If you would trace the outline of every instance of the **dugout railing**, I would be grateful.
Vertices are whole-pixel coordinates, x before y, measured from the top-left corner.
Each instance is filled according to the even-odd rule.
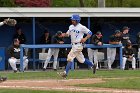
[[[35,49],[38,48],[71,48],[72,47],[71,44],[54,44],[40,45],[31,45],[21,44],[20,47],[20,67],[21,71],[24,71],[23,66],[23,56],[24,56],[23,52],[24,48],[30,48],[34,49],[33,52],[33,68],[35,71]],[[119,50],[119,54],[120,64],[120,69],[122,66],[122,56],[123,58],[122,53],[122,44],[115,45],[109,44],[103,44],[102,46],[98,46],[91,44],[85,44],[85,46],[83,47],[88,48],[117,48],[118,46]]]

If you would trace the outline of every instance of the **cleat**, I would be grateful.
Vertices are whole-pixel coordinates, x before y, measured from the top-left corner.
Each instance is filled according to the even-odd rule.
[[[17,70],[14,70],[14,73],[17,73]]]
[[[114,70],[112,68],[108,68],[109,72],[110,71]]]
[[[0,77],[0,82],[6,81],[7,79],[7,77]]]
[[[97,64],[94,64],[93,67],[93,74],[97,73],[96,72],[96,70]]]
[[[44,71],[47,69],[43,68],[43,72]]]
[[[62,78],[66,79],[67,76],[65,72],[58,72],[56,73],[62,77]]]
[[[52,69],[55,71],[57,71],[57,69]]]
[[[21,72],[21,69],[18,69],[19,72]]]

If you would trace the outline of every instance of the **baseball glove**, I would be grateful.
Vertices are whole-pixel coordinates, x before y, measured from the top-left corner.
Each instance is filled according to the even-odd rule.
[[[15,26],[17,23],[18,22],[14,19],[11,19],[9,18],[4,20],[7,25],[11,26]]]

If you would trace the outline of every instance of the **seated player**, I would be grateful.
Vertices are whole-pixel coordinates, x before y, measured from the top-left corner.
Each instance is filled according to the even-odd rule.
[[[130,43],[128,43],[123,50],[123,61],[122,68],[124,71],[125,67],[126,61],[131,61],[132,63],[132,69],[135,70],[136,66],[135,67],[136,63],[136,60],[134,56],[134,51],[132,47],[132,44]]]
[[[20,41],[18,39],[14,39],[13,45],[11,46],[10,47],[8,52],[9,52],[10,57],[8,61],[10,64],[15,73],[17,72],[17,67],[16,66],[17,62],[20,62]],[[23,68],[25,69],[28,63],[28,61],[27,57],[24,56],[23,59]]]

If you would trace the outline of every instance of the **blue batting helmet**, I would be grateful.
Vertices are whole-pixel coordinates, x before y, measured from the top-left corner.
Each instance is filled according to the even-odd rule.
[[[74,14],[71,16],[71,20],[74,20],[78,22],[79,23],[81,19],[79,15],[78,14]]]

